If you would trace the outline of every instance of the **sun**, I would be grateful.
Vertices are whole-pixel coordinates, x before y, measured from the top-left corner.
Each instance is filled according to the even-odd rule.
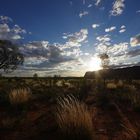
[[[93,58],[89,61],[88,65],[88,69],[91,71],[97,71],[102,69],[101,63],[101,59],[98,57],[91,57]]]

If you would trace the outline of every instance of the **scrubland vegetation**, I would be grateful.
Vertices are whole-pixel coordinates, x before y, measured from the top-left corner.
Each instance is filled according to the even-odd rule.
[[[76,140],[95,140],[93,139],[102,140],[110,139],[115,140],[120,140],[124,139],[129,140],[136,140],[140,139],[140,80],[134,80],[131,81],[127,80],[107,80],[97,79],[71,78],[41,78],[35,77],[33,78],[1,78],[0,83],[0,139],[9,140],[20,140],[24,139],[45,140],[43,139],[52,140],[61,140],[65,139]]]
[[[57,118],[57,122],[59,126],[61,133],[63,137],[62,139],[73,140],[78,140],[76,139],[85,140],[92,140],[93,134],[93,129],[92,116],[88,110],[86,105],[85,104],[80,102],[74,97],[66,96],[68,97],[62,98],[64,99],[60,98],[58,101],[57,114],[56,113]]]

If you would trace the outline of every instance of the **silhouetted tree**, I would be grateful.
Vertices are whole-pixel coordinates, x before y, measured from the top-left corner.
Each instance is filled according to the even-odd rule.
[[[0,69],[4,70],[5,72],[9,72],[14,70],[16,69],[18,65],[22,65],[24,61],[24,57],[23,56],[19,51],[18,46],[14,44],[10,41],[6,40],[0,40]]]
[[[104,53],[102,54],[100,54],[99,57],[100,57],[103,69],[105,69],[109,68],[109,58],[108,54]]]
[[[35,78],[39,77],[38,76],[38,74],[36,73],[32,76]]]
[[[102,53],[104,54],[100,54],[99,56],[101,60],[102,68],[104,69],[108,69],[109,67],[109,57],[107,53]],[[103,87],[105,88],[106,83],[106,79],[105,76],[106,75],[102,76],[103,82]]]

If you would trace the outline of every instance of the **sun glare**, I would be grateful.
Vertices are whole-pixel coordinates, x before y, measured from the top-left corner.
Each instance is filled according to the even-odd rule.
[[[88,67],[90,68],[87,68],[91,71],[97,71],[101,69],[102,69],[101,63],[101,59],[97,57],[93,57],[89,63],[88,62]]]

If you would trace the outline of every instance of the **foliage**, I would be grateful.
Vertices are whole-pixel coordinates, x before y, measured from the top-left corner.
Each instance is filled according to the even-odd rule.
[[[102,67],[105,69],[109,67],[109,58],[108,54],[104,53],[103,54],[99,54],[101,55],[99,56],[102,61]]]
[[[39,77],[38,76],[38,74],[36,73],[32,76],[35,78]]]
[[[24,58],[22,54],[20,53],[17,45],[15,45],[9,41],[5,40],[0,40],[0,69],[2,69],[7,72],[8,72],[17,68],[18,65],[22,65],[24,60]]]

